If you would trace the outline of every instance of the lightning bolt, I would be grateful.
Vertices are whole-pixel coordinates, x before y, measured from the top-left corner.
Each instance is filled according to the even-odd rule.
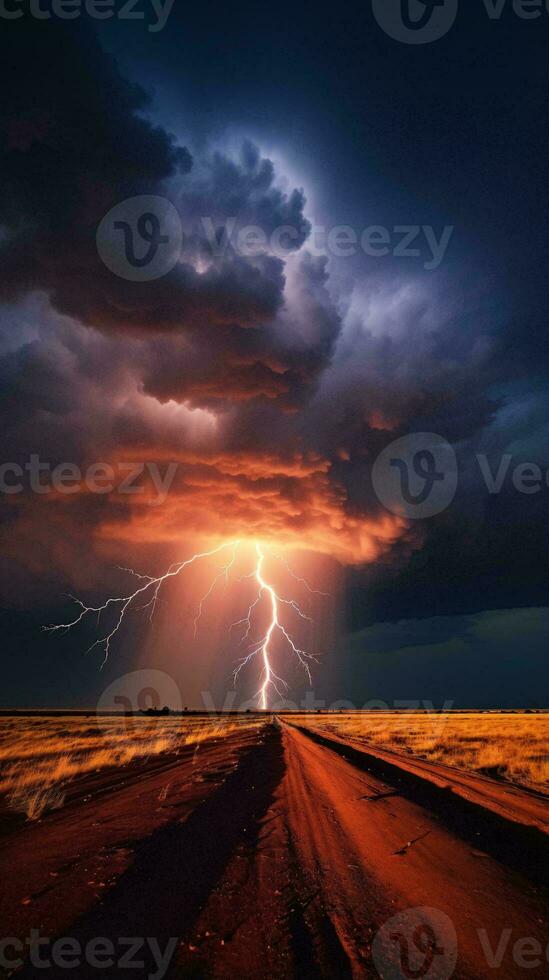
[[[255,569],[251,574],[256,579],[258,586],[258,596],[249,607],[247,616],[231,625],[247,624],[243,639],[250,635],[253,610],[259,605],[264,594],[267,594],[270,617],[266,631],[258,642],[252,645],[250,652],[239,663],[234,672],[235,683],[242,669],[259,655],[262,661],[261,679],[262,683],[256,695],[260,707],[266,710],[271,687],[278,695],[283,696],[281,688],[288,689],[287,683],[275,673],[271,660],[271,641],[277,630],[308,675],[309,683],[311,683],[310,661],[319,662],[314,655],[297,647],[285,626],[281,623],[279,615],[279,605],[289,606],[303,619],[311,621],[310,617],[306,615],[296,601],[283,598],[275,591],[274,587],[265,580],[263,570],[265,556],[260,542],[255,542],[255,549],[257,559]]]
[[[229,557],[214,576],[207,590],[200,600],[193,622],[193,631],[195,638],[204,606],[221,580],[228,584],[231,571],[236,563],[241,540],[236,540],[196,554],[180,562],[173,563],[161,576],[143,575],[130,568],[120,568],[140,583],[132,592],[122,596],[109,597],[99,606],[88,606],[77,597],[68,596],[81,610],[72,621],[44,626],[45,631],[65,633],[76,627],[89,616],[95,615],[99,624],[103,614],[112,609],[116,611],[114,625],[88,648],[88,652],[99,646],[103,652],[102,668],[108,660],[112,642],[123,626],[126,616],[132,609],[150,609],[149,620],[153,620],[162,587],[171,579],[177,577],[188,567],[202,560],[210,559],[229,549]],[[281,619],[281,606],[290,609],[301,619],[312,622],[296,600],[280,596],[273,585],[268,582],[264,570],[265,552],[261,543],[256,540],[254,544],[255,560],[252,570],[237,580],[254,579],[257,585],[257,594],[244,617],[234,623],[229,627],[245,626],[241,644],[250,636],[255,611],[265,604],[269,612],[268,625],[260,639],[250,644],[248,653],[239,660],[233,674],[235,685],[242,670],[259,656],[261,662],[260,687],[256,694],[259,708],[267,709],[270,694],[274,691],[280,696],[289,689],[287,683],[275,672],[272,661],[272,641],[278,633],[304,670],[311,684],[310,662],[318,662],[317,657],[299,647]],[[274,558],[282,562],[293,579],[304,586],[310,594],[329,595],[311,588],[305,580],[294,573],[284,557],[272,554]]]

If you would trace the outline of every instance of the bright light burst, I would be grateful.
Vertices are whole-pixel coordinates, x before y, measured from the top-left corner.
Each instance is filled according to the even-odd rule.
[[[245,616],[231,625],[231,630],[239,626],[244,627],[241,643],[248,639],[253,628],[254,620],[264,605],[268,612],[268,625],[260,638],[249,644],[247,654],[240,659],[233,673],[235,685],[242,670],[257,659],[261,662],[260,686],[256,694],[259,708],[267,709],[272,691],[282,697],[289,685],[275,672],[272,662],[274,638],[277,634],[305,671],[311,684],[310,663],[319,661],[315,655],[298,647],[282,618],[282,608],[290,610],[303,620],[312,621],[295,599],[282,597],[266,578],[264,546],[257,540],[254,544],[254,558],[252,570],[238,580],[253,579],[257,585],[257,593]],[[100,647],[104,652],[103,667],[108,659],[112,642],[124,624],[127,613],[134,609],[149,609],[149,620],[153,619],[162,586],[190,566],[228,550],[230,556],[213,577],[208,589],[199,602],[193,625],[195,638],[204,605],[221,579],[228,584],[242,541],[236,540],[196,554],[181,562],[173,563],[162,576],[141,575],[130,568],[121,568],[141,583],[127,595],[107,598],[100,606],[88,606],[75,596],[69,596],[81,610],[71,622],[45,626],[44,630],[66,632],[77,626],[88,616],[95,615],[99,624],[102,615],[113,609],[116,615],[113,626],[101,637],[94,641],[89,650]],[[328,595],[310,587],[306,580],[295,574],[283,556],[271,552],[270,557],[282,563],[290,576],[311,594]]]

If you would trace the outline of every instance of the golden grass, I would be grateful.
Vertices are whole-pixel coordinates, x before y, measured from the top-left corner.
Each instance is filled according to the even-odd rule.
[[[262,722],[259,718],[173,717],[106,717],[57,716],[53,717],[8,717],[0,719],[0,795],[10,808],[25,813],[29,820],[37,820],[47,811],[63,806],[68,785],[81,776],[111,768],[119,768],[139,759],[145,762],[151,758],[177,753],[185,746],[225,736],[236,730],[258,726]]]
[[[511,782],[549,792],[549,713],[411,713],[383,713],[365,712],[355,713],[302,715],[299,722],[324,728],[340,735],[348,735],[381,747],[412,754],[432,761],[505,779]]]
[[[232,732],[261,725],[266,720],[258,716],[217,718],[208,716],[187,717],[114,717],[53,716],[47,717],[0,717],[0,800],[35,821],[46,812],[63,806],[68,786],[82,776],[109,769],[123,767],[134,761],[177,754],[184,746],[226,736]],[[489,774],[549,793],[549,714],[499,713],[357,713],[294,714],[292,720],[363,740],[371,744],[407,753],[463,769]]]

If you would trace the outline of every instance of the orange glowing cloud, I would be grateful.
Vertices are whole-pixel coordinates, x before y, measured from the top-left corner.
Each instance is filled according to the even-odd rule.
[[[208,541],[238,538],[258,539],[287,547],[297,547],[333,556],[345,564],[371,562],[384,553],[406,530],[406,522],[397,516],[384,512],[366,516],[349,508],[344,489],[332,481],[329,461],[320,458],[295,456],[286,460],[265,454],[218,454],[206,460],[204,456],[189,453],[161,507],[156,507],[151,487],[145,493],[119,498],[115,511],[107,513],[95,531],[100,538],[138,543],[179,542],[188,537]]]

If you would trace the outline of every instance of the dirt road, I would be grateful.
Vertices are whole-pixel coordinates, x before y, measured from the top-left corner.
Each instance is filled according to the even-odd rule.
[[[280,723],[201,748],[200,768],[190,753],[169,771],[155,772],[70,806],[6,837],[0,852],[3,897],[2,936],[25,938],[33,927],[46,937],[69,936],[82,952],[98,937],[106,937],[113,947],[108,967],[83,960],[72,974],[80,977],[235,978],[340,978],[348,977],[507,978],[547,976],[548,908],[541,881],[549,837],[537,827],[514,822],[361,752],[357,747]],[[62,978],[68,972],[54,967],[27,964],[17,976]],[[142,947],[129,963],[121,964],[123,937],[142,937]],[[539,800],[519,794],[516,810],[529,814],[541,807]],[[158,950],[170,952],[160,967]],[[7,869],[20,868],[18,877]]]
[[[453,923],[459,953],[453,976],[482,977],[487,976],[516,977],[519,972],[509,944],[499,969],[495,969],[486,961],[479,929],[487,947],[496,947],[504,930],[511,929],[514,938],[535,936],[545,949],[549,938],[547,926],[548,912],[538,891],[526,878],[506,868],[464,837],[457,836],[455,825],[450,831],[440,813],[419,804],[399,783],[380,780],[299,731],[286,730],[287,784],[285,799],[289,824],[302,867],[309,872],[311,885],[318,887],[318,913],[323,909],[333,923],[340,944],[347,954],[353,976],[377,975],[371,956],[372,937],[387,918],[405,909],[424,906],[440,910]],[[546,959],[538,970],[529,969],[529,976],[548,976]],[[440,947],[453,945],[453,932],[448,936],[441,936]],[[440,956],[440,969],[444,975],[444,956]],[[397,955],[402,944],[394,943]],[[402,924],[393,931],[402,933]]]

